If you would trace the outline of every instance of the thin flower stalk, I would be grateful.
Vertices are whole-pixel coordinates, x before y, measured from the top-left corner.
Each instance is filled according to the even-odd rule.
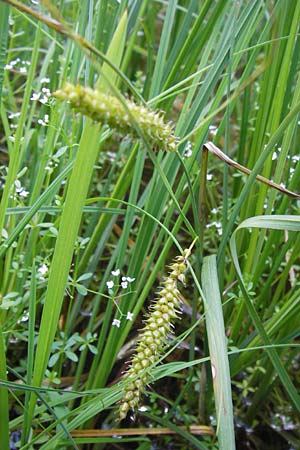
[[[152,110],[142,105],[138,105],[131,100],[126,99],[126,109],[116,96],[109,95],[98,90],[78,85],[73,85],[68,83],[62,88],[52,94],[59,100],[69,102],[72,108],[80,113],[89,117],[93,120],[107,125],[113,129],[117,130],[121,135],[128,135],[139,140],[140,136],[132,124],[137,124],[142,133],[149,141],[151,145],[155,148],[171,151],[176,151],[177,140],[173,132],[171,123],[166,123],[161,112]]]
[[[190,249],[184,252],[183,256],[176,257],[175,261],[170,267],[169,275],[164,280],[158,292],[158,297],[155,303],[150,308],[149,316],[145,321],[145,325],[140,334],[135,354],[132,360],[130,368],[123,378],[126,381],[124,394],[120,402],[118,412],[120,421],[124,419],[129,411],[137,409],[146,385],[149,383],[151,376],[148,369],[159,361],[163,349],[167,342],[167,335],[172,331],[174,318],[175,320],[181,312],[180,292],[177,286],[178,281],[184,283],[187,266],[187,257],[190,253]]]

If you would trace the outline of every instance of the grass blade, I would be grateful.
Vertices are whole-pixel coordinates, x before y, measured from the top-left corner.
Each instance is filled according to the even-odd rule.
[[[0,103],[1,105],[1,100],[3,84],[4,72],[4,68],[6,60],[7,44],[8,39],[9,17],[9,6],[5,4],[1,3],[0,4]]]
[[[0,425],[1,447],[4,450],[10,450],[9,439],[9,413],[8,390],[6,387],[0,387]],[[4,338],[2,330],[2,325],[0,331],[0,376],[1,380],[6,381],[7,379],[6,360]]]
[[[216,259],[215,255],[204,257],[201,277],[202,283],[202,287],[206,300],[205,309],[206,321],[211,365],[215,397],[219,446],[219,450],[235,450],[235,441],[233,417],[233,411],[231,391],[231,383],[224,322],[222,310],[222,304],[219,289],[218,277]]]

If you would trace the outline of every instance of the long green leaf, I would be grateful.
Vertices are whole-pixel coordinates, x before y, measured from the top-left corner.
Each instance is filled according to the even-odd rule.
[[[10,8],[7,4],[0,3],[0,103],[1,105],[2,90],[3,86],[4,70],[7,54],[8,31],[9,27],[9,12]]]
[[[204,257],[201,278],[203,291],[206,298],[205,306],[206,324],[212,373],[213,383],[215,395],[219,448],[221,450],[235,450],[235,442],[232,399],[230,374],[225,330],[219,286],[216,259],[215,255],[210,256]]]
[[[8,391],[6,387],[0,387],[0,427],[1,445],[1,449],[3,445],[3,450],[10,450],[9,439],[9,410]],[[4,336],[1,324],[0,325],[0,376],[1,380],[7,380],[6,360],[5,343]]]

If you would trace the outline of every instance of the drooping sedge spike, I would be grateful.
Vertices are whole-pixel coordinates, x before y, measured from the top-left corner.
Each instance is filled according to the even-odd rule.
[[[165,123],[163,115],[160,111],[154,111],[142,105],[137,105],[133,100],[125,99],[127,108],[126,109],[117,97],[99,91],[88,87],[84,87],[80,85],[73,85],[68,83],[63,87],[52,94],[59,100],[69,102],[73,109],[97,122],[108,125],[124,136],[128,135],[139,140],[140,136],[134,127],[133,122],[135,122],[154,148],[162,149],[168,151],[175,151],[177,146],[178,139],[175,137],[171,123]]]
[[[154,304],[150,306],[149,317],[144,321],[145,325],[139,336],[135,354],[132,359],[130,368],[124,376],[124,381],[129,382],[125,385],[124,394],[119,404],[118,415],[119,422],[124,419],[129,411],[137,409],[146,386],[151,381],[151,377],[148,368],[156,364],[159,360],[162,352],[167,342],[167,336],[172,330],[173,326],[173,322],[181,312],[181,295],[177,285],[178,280],[184,284],[185,280],[185,273],[187,269],[187,259],[190,254],[194,241],[190,248],[184,251],[182,256],[177,256],[174,261],[169,267],[169,274],[163,281],[158,291],[158,297]]]

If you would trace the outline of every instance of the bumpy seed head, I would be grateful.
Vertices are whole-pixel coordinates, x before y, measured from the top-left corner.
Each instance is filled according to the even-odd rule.
[[[148,317],[145,321],[145,325],[140,334],[135,355],[132,360],[131,366],[124,379],[133,378],[131,383],[126,384],[124,394],[119,406],[119,420],[123,420],[126,416],[130,409],[137,408],[146,385],[150,380],[150,376],[147,369],[158,362],[162,351],[167,342],[167,336],[170,332],[173,326],[172,320],[176,318],[181,310],[180,306],[179,291],[177,288],[177,280],[183,279],[186,268],[186,259],[180,255],[170,267],[169,276],[164,280],[158,293],[158,297],[156,301],[150,308],[150,313]]]
[[[124,399],[120,405],[119,408],[119,419],[120,421],[126,418],[128,411],[129,413],[130,407],[130,406],[128,402],[126,402],[125,397]]]
[[[94,89],[77,85],[67,84],[63,87],[52,94],[59,100],[68,101],[75,110],[97,122],[108,125],[122,134],[129,135],[138,139],[141,137],[134,127],[137,126],[153,147],[169,151],[175,151],[177,146],[177,139],[174,135],[172,125],[164,121],[163,115],[159,112],[155,112],[144,106],[138,105],[130,99],[124,99],[126,106],[117,98]]]

